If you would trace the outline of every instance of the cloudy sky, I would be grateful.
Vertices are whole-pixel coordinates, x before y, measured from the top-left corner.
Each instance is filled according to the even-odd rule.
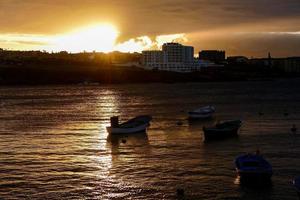
[[[225,49],[228,55],[244,55],[256,57],[266,56],[270,51],[273,56],[300,56],[300,0],[0,0],[0,47],[12,49],[40,49],[42,45],[47,45],[49,38],[67,33],[76,29],[97,23],[106,23],[113,24],[119,32],[116,43],[120,46],[129,42],[142,42],[145,48],[150,47],[145,44],[144,38],[157,43],[157,36],[166,35],[171,36],[178,33],[180,41],[186,44],[195,46],[196,51],[204,49]]]

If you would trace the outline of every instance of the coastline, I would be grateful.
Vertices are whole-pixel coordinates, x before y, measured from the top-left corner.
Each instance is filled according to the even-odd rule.
[[[166,71],[150,71],[135,67],[118,67],[111,65],[100,66],[90,65],[81,65],[75,66],[65,65],[33,66],[10,66],[0,67],[0,85],[49,85],[76,84],[81,85],[120,84],[143,83],[176,83],[199,82],[224,82],[247,81],[268,81],[280,78],[293,78],[300,77],[298,74],[289,74],[275,71],[243,70],[238,71],[229,67],[225,67],[221,69],[205,69],[201,71],[186,73],[182,73]]]

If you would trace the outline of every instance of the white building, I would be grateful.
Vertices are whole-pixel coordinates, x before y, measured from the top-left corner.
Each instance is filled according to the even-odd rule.
[[[207,67],[210,63],[205,63],[194,58],[194,48],[191,46],[185,46],[178,43],[165,43],[162,47],[162,51],[143,51],[142,56],[142,63],[145,68],[151,70],[160,70],[169,71],[184,72],[199,71],[203,67]]]

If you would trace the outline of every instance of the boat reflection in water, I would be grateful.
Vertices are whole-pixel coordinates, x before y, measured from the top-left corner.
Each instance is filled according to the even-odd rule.
[[[145,132],[141,132],[133,134],[109,134],[107,138],[107,140],[112,146],[112,150],[115,149],[119,148],[121,145],[132,146],[142,146],[149,145],[148,136],[146,132],[144,131]]]
[[[122,168],[127,165],[127,170],[137,173],[141,171],[142,163],[148,162],[144,160],[146,156],[150,154],[150,150],[151,148],[149,144],[148,136],[146,132],[142,132],[137,134],[129,134],[115,135],[109,134],[107,138],[107,148],[111,150],[111,159],[112,167],[110,170],[110,174],[118,175],[118,177],[122,177],[123,179],[127,179],[128,183],[132,184],[135,186],[134,182],[138,180],[133,180],[131,176],[133,174],[125,174],[121,171],[116,170]]]

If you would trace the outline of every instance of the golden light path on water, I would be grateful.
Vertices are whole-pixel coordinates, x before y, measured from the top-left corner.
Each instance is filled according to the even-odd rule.
[[[117,95],[112,90],[108,89],[104,89],[103,91],[97,92],[94,104],[94,115],[96,119],[99,119],[104,122],[97,124],[93,124],[94,128],[99,131],[97,131],[95,139],[96,143],[92,143],[91,149],[97,149],[104,153],[100,155],[93,156],[93,162],[98,163],[101,169],[95,174],[99,178],[112,179],[110,172],[113,166],[113,159],[112,146],[107,138],[108,138],[108,133],[105,128],[110,125],[109,116],[105,115],[103,116],[104,113],[108,113],[112,115],[119,115],[119,99]]]
[[[95,144],[96,146],[92,148],[99,149],[110,149],[110,152],[108,152],[107,156],[103,157],[97,157],[97,156],[94,158],[98,159],[98,162],[104,164],[102,165],[106,166],[106,172],[108,177],[109,175],[109,171],[112,167],[112,157],[111,148],[108,139],[107,141],[108,134],[106,130],[106,126],[107,127],[110,125],[109,118],[111,116],[105,116],[105,122],[99,124],[99,128],[98,138],[103,138],[102,142],[99,142]],[[118,114],[119,105],[119,101],[116,94],[112,91],[108,89],[107,89],[103,91],[102,91],[100,95],[102,95],[97,97],[96,110],[99,114],[100,115],[104,113]],[[101,116],[98,117],[101,118]]]
[[[74,115],[74,121],[66,121],[62,123],[55,122],[56,125],[54,129],[47,130],[47,134],[50,138],[44,137],[48,139],[38,142],[42,147],[51,146],[54,148],[48,150],[52,152],[59,150],[61,154],[50,156],[43,159],[47,162],[52,159],[57,161],[56,168],[60,168],[66,170],[66,175],[71,176],[75,176],[75,173],[80,175],[84,180],[88,180],[89,184],[81,185],[82,184],[76,185],[78,190],[90,190],[94,187],[109,187],[112,185],[123,185],[122,181],[116,184],[116,178],[113,171],[113,163],[116,158],[118,147],[109,140],[106,128],[110,123],[108,118],[112,115],[119,115],[120,113],[119,108],[120,100],[118,95],[110,89],[104,89],[97,91],[83,91],[84,95],[79,94],[81,101],[74,104],[62,106],[57,106],[65,111],[70,112]],[[84,115],[93,116],[91,120],[84,117],[77,119],[76,115]],[[100,185],[90,182],[90,180],[97,180],[104,183]],[[59,172],[52,172],[47,176],[56,176],[61,173]],[[66,166],[66,163],[71,163],[76,163],[77,167],[73,166]],[[89,103],[81,103],[84,98]],[[89,98],[90,94],[93,98]],[[99,190],[99,194],[103,191]],[[89,166],[94,166],[90,168]]]

